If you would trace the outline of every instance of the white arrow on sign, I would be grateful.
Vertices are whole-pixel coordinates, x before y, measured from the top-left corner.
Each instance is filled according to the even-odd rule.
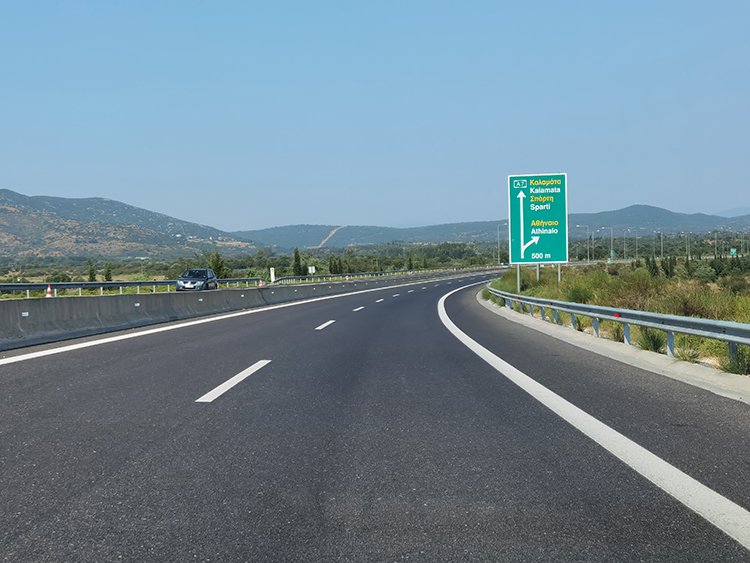
[[[520,191],[517,196],[519,200],[520,221],[521,255],[521,259],[525,258],[524,257],[525,251],[530,245],[537,244],[539,240],[539,236],[533,236],[528,243],[524,243],[524,228],[523,215],[524,207],[523,209],[524,200],[526,196],[524,192]]]

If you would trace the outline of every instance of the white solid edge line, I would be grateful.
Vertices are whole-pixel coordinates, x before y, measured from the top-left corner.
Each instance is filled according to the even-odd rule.
[[[289,307],[297,306],[320,301],[341,298],[371,292],[390,290],[396,288],[412,286],[424,282],[410,282],[404,284],[361,290],[339,294],[312,298],[245,310],[203,318],[162,327],[140,330],[126,334],[115,336],[99,338],[95,340],[57,347],[6,358],[0,358],[0,366],[82,349],[86,348],[150,335],[233,318]]]
[[[352,312],[357,312],[362,310],[365,309],[365,306],[361,306],[352,310],[354,311]]]
[[[504,376],[563,419],[625,463],[637,472],[738,542],[750,550],[750,513],[744,508],[709,488],[566,400],[489,351],[460,330],[449,318],[445,309],[445,300],[451,295],[461,290],[485,282],[478,282],[461,287],[442,296],[438,303],[439,316],[444,325],[458,340]]]
[[[259,370],[271,362],[271,360],[260,360],[254,364],[197,399],[195,402],[210,403],[230,389],[238,384],[251,375]]]
[[[330,320],[326,322],[315,328],[315,330],[319,331],[322,330],[336,322],[335,320]]]

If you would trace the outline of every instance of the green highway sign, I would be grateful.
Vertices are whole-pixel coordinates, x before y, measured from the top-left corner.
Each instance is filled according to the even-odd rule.
[[[567,173],[557,174],[533,174],[508,176],[509,214],[509,260],[511,264],[538,263],[568,263]]]

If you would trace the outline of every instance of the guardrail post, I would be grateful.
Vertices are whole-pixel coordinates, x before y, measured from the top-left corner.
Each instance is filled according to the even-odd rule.
[[[531,317],[533,318],[534,316],[534,306],[533,304],[529,304],[529,312]]]
[[[57,288],[54,288],[54,297],[57,297],[58,296],[58,292]]]
[[[152,292],[155,293],[156,293],[156,285],[152,285]]]
[[[82,288],[79,287],[78,290],[78,296],[80,297],[82,294]]]
[[[623,323],[623,332],[624,340],[625,344],[630,345],[631,345],[631,337],[630,324],[626,322],[627,323]]]
[[[674,357],[674,342],[675,338],[674,335],[674,331],[666,331],[667,333],[667,356],[672,357]]]
[[[123,290],[122,286],[119,286],[119,294],[121,295],[123,294]]]
[[[102,285],[100,288],[100,295],[104,296],[104,288]]]
[[[30,291],[28,288],[26,291],[26,298],[29,299],[30,297]]]
[[[555,323],[559,325],[560,324],[559,313],[557,309],[553,309],[553,316]]]
[[[541,319],[544,321],[546,321],[546,312],[544,307],[542,306],[540,306],[540,311]]]
[[[599,338],[599,331],[600,319],[593,316],[592,321],[593,331],[595,336]]]
[[[575,313],[571,313],[571,324],[574,329],[577,329],[577,318]]]
[[[140,294],[140,285],[138,285],[136,286],[137,290],[137,294]]]
[[[738,353],[738,347],[737,343],[733,342],[728,342],[728,352],[730,359],[735,359]]]

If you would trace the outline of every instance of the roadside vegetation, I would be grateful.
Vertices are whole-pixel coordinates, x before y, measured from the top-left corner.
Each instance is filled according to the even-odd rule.
[[[273,249],[261,249],[251,254],[224,256],[219,251],[205,252],[189,257],[180,257],[169,260],[145,257],[115,258],[90,257],[64,258],[0,258],[1,283],[46,283],[112,281],[151,281],[174,280],[186,269],[194,267],[211,267],[220,279],[237,278],[259,278],[269,282],[270,268],[274,268],[276,277],[307,275],[310,267],[314,267],[317,276],[355,274],[369,272],[395,273],[408,270],[477,266],[496,264],[498,260],[496,246],[489,244],[453,243],[433,244],[404,244],[394,243],[341,249],[294,249],[290,251],[277,251]],[[82,290],[81,295],[99,294],[99,290]],[[152,291],[167,291],[166,287],[148,287]],[[136,288],[125,288],[123,293],[136,293]],[[507,262],[507,253],[501,253],[500,259]],[[77,295],[79,290],[69,290],[68,294]],[[2,297],[14,297],[6,292]]]
[[[533,268],[522,268],[521,291],[524,295],[620,308],[744,323],[750,323],[750,257],[720,257],[711,260],[657,259],[649,258],[629,263],[606,264],[602,262],[585,266],[565,267],[559,285],[556,268],[542,268],[539,282]],[[738,354],[732,357],[728,355],[726,343],[714,340],[676,334],[675,353],[678,358],[688,361],[706,363],[734,373],[750,374],[750,350],[740,345]],[[641,348],[664,353],[667,337],[663,331],[633,327],[631,340]],[[515,269],[511,269],[491,285],[497,289],[515,293],[517,282]],[[614,340],[623,341],[623,328],[618,322],[603,322],[601,330],[602,334]],[[579,318],[578,330],[590,330],[591,319]],[[570,322],[569,316],[561,315],[566,323]]]

